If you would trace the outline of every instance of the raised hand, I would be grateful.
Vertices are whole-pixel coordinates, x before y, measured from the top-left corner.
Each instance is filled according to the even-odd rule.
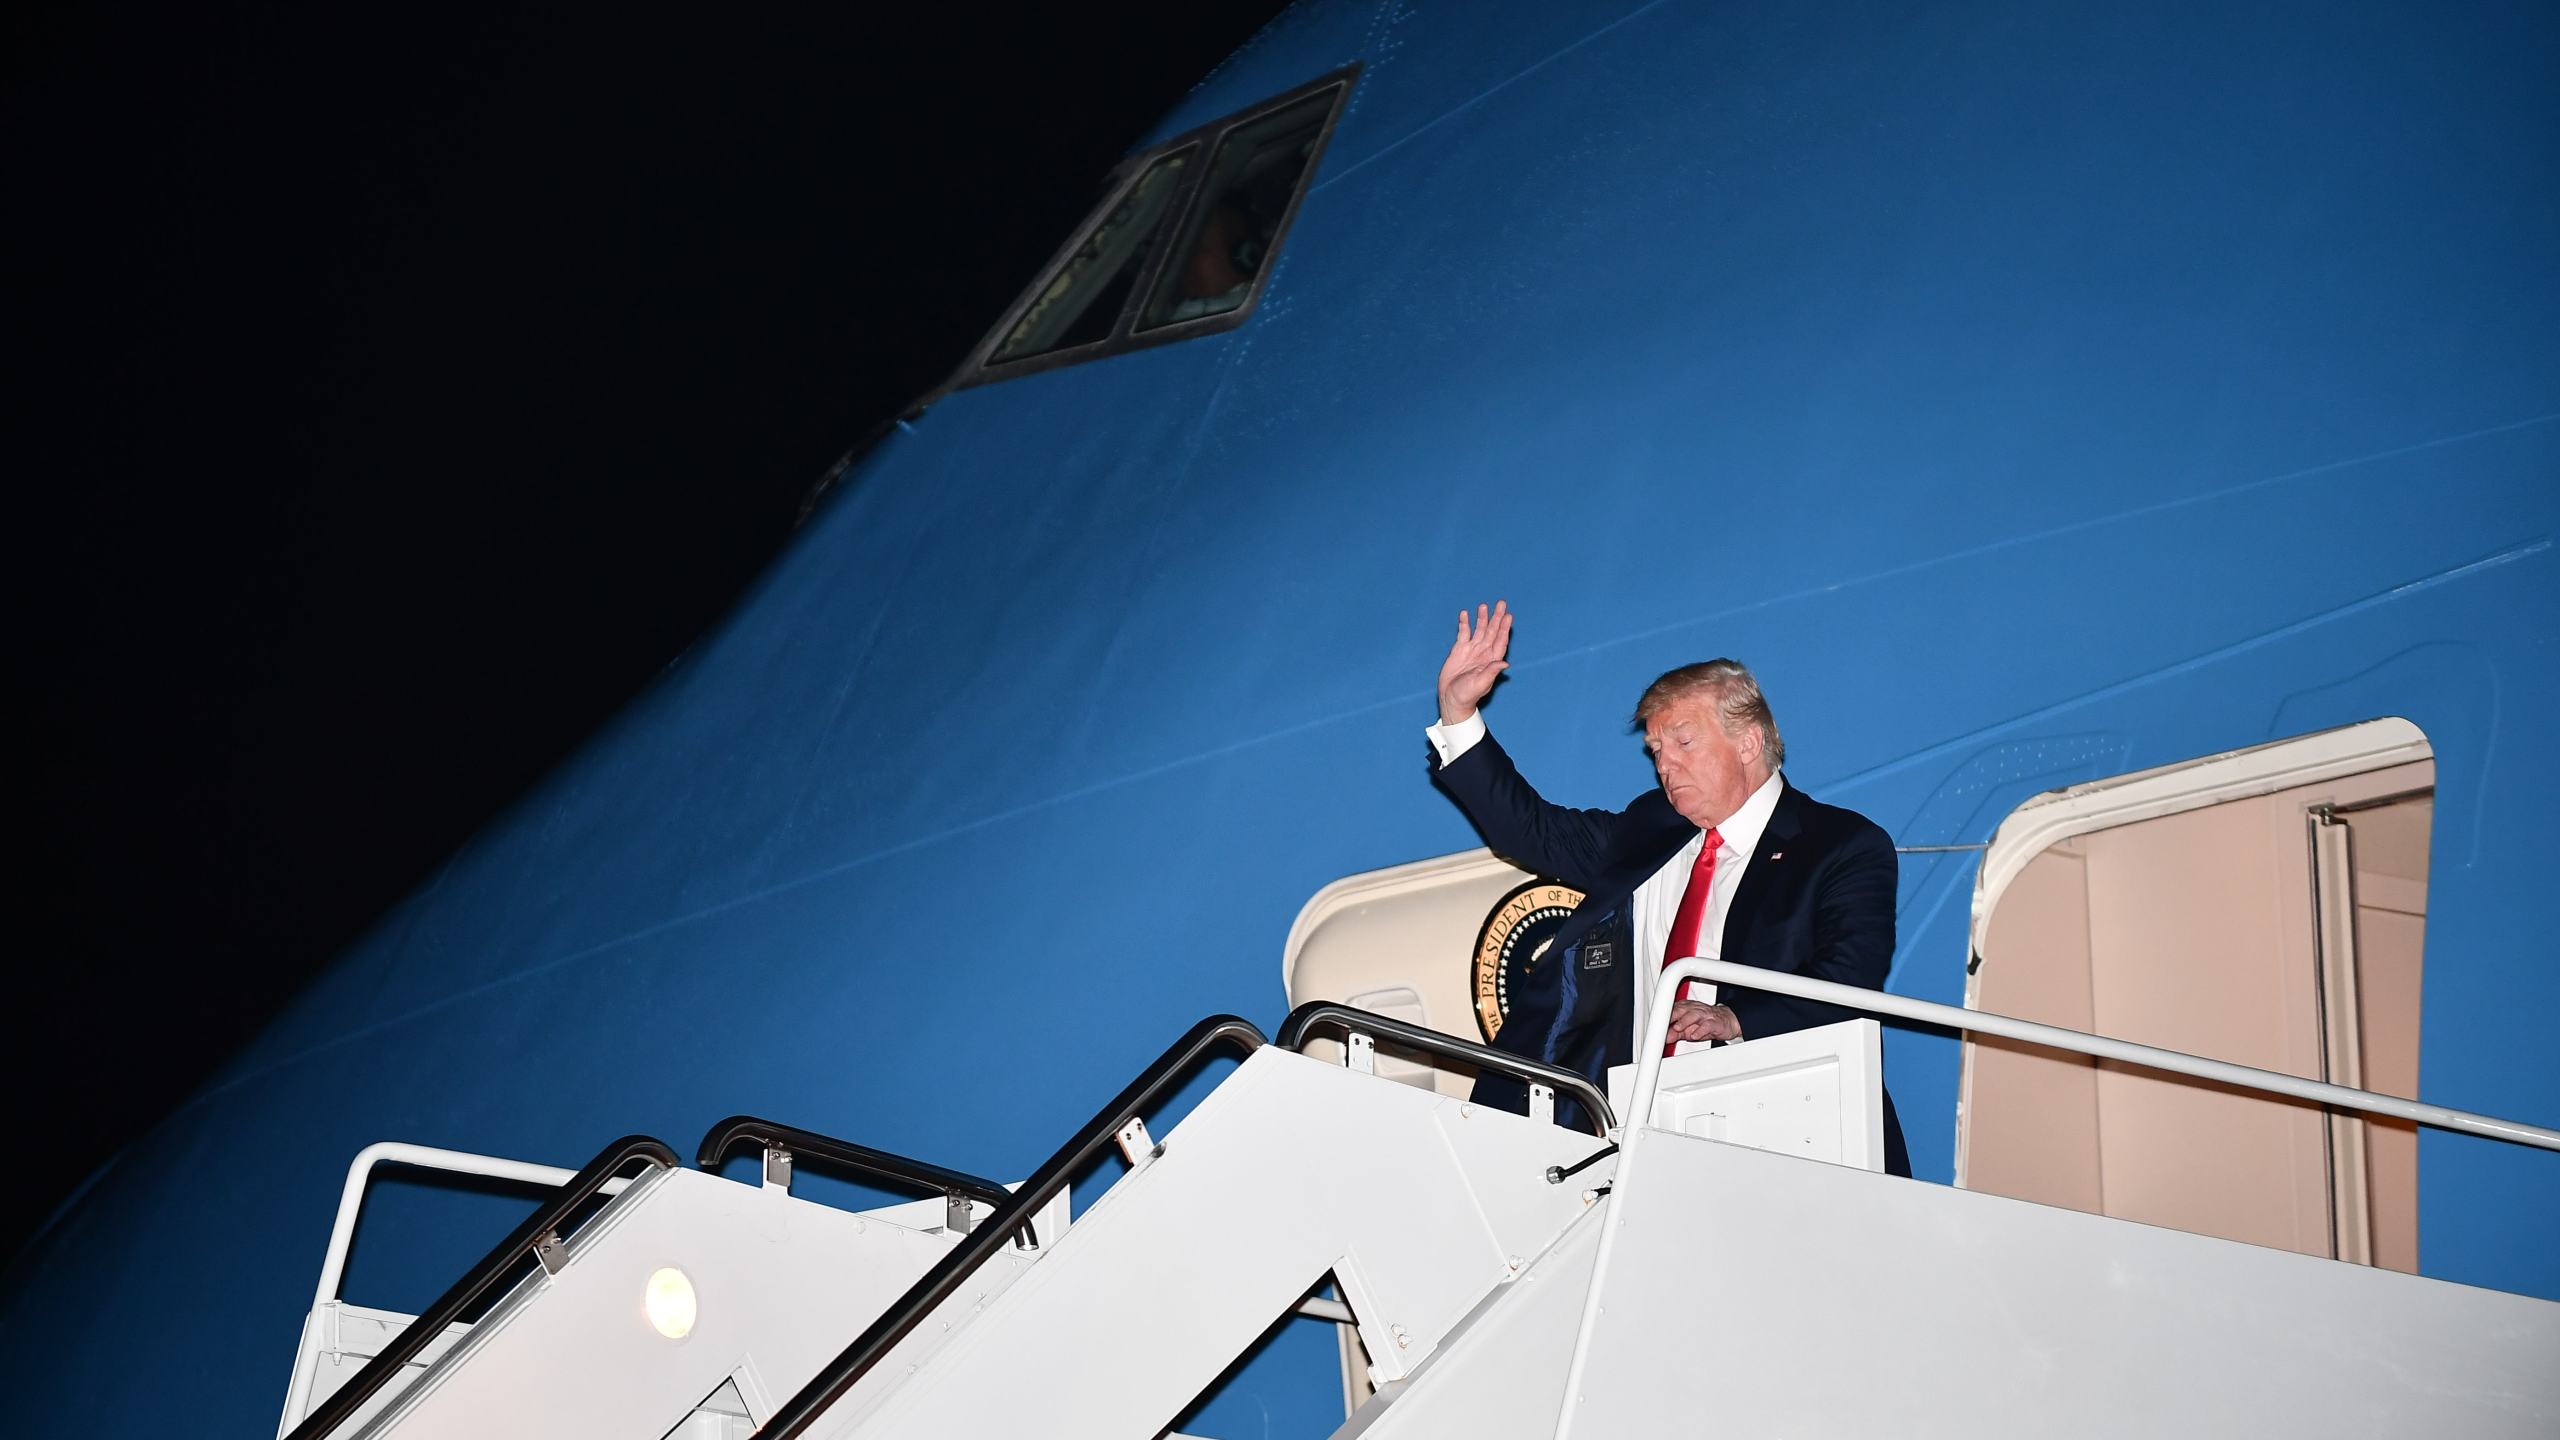
[[[1497,601],[1489,610],[1480,603],[1472,619],[1466,611],[1459,612],[1456,639],[1438,675],[1438,716],[1443,725],[1457,724],[1472,716],[1508,665],[1506,659],[1513,618],[1505,602]]]

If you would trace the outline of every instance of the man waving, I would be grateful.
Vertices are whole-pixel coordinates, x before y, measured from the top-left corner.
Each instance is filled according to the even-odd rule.
[[[1867,988],[1881,988],[1893,953],[1896,862],[1889,836],[1864,816],[1811,800],[1780,774],[1785,745],[1758,682],[1740,662],[1722,658],[1683,666],[1652,681],[1634,708],[1660,783],[1619,810],[1577,809],[1548,803],[1523,777],[1487,730],[1479,707],[1507,666],[1513,615],[1499,602],[1458,616],[1457,636],[1438,677],[1439,722],[1429,727],[1435,778],[1496,852],[1586,892],[1539,964],[1514,994],[1496,1046],[1603,1081],[1608,1067],[1629,1062],[1645,1024],[1653,977],[1669,961],[1698,955]],[[1693,983],[1675,1003],[1668,1030],[1674,1045],[1738,1041],[1855,1018],[1841,1007],[1727,986],[1720,995]],[[1525,1111],[1521,1083],[1488,1073],[1477,1084],[1476,1101]],[[1888,1172],[1910,1174],[1904,1141],[1888,1095],[1883,1124]]]

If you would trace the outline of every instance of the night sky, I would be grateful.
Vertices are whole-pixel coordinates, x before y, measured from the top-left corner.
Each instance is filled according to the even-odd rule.
[[[815,7],[579,21],[421,7],[117,5],[18,7],[7,23],[0,244],[6,244],[7,440],[18,672],[36,723],[22,732],[21,910],[0,1083],[20,1161],[0,1229],[3,1256],[105,1157],[159,1120],[323,964],[709,629],[786,540],[804,498],[842,453],[943,378],[1089,207],[1103,173],[1195,82],[1282,6]]]

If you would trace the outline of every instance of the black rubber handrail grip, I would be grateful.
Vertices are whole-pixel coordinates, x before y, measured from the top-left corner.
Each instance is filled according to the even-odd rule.
[[[661,1168],[675,1168],[680,1162],[671,1148],[651,1137],[632,1134],[605,1148],[472,1268],[346,1384],[312,1409],[284,1440],[317,1440],[345,1422],[487,1291],[505,1277],[576,1210],[633,1161],[644,1159]]]
[[[788,1150],[793,1156],[826,1161],[858,1175],[975,1200],[1000,1208],[1012,1195],[999,1182],[759,1118],[740,1115],[723,1120],[706,1134],[697,1150],[696,1167],[712,1171],[745,1143]]]
[[[1330,1001],[1310,1001],[1296,1008],[1283,1023],[1276,1043],[1284,1049],[1302,1052],[1310,1032],[1326,1027],[1392,1038],[1405,1048],[1453,1060],[1547,1086],[1580,1101],[1596,1133],[1604,1136],[1617,1122],[1604,1094],[1589,1079],[1577,1073],[1530,1060],[1421,1026]]]
[[[913,1286],[781,1406],[757,1433],[758,1440],[790,1440],[802,1434],[938,1305],[961,1288],[971,1273],[1005,1245],[1007,1236],[1021,1228],[1087,1164],[1111,1144],[1124,1124],[1161,1100],[1201,1057],[1227,1044],[1249,1054],[1268,1042],[1258,1028],[1237,1016],[1219,1015],[1202,1020],[1146,1069],[1032,1174],[998,1211],[940,1259]]]

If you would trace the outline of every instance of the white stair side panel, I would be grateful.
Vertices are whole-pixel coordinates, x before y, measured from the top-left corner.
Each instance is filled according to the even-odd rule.
[[[2560,1305],[1648,1130],[1633,1131],[1623,1152],[1577,1377],[1558,1434],[1582,1440],[1691,1430],[1705,1414],[1724,1434],[1851,1435],[2436,1435],[2546,1437],[2560,1432]]]
[[[1615,1155],[1606,1156],[1554,1185],[1522,1185],[1513,1149],[1469,1143],[1469,1133],[1490,1124],[1510,1129],[1519,1118],[1506,1112],[1486,1112],[1466,1103],[1445,1105],[1434,1115],[1443,1143],[1468,1180],[1479,1211],[1510,1271],[1514,1272],[1556,1240],[1557,1188],[1568,1192],[1578,1204],[1584,1196],[1604,1193],[1615,1168]],[[1562,1156],[1551,1163],[1559,1168],[1581,1161],[1610,1143],[1597,1135],[1548,1128],[1550,1133],[1539,1138],[1559,1146]]]
[[[647,1175],[571,1238],[567,1268],[517,1287],[364,1434],[414,1440],[532,1434],[617,1440],[665,1434],[734,1374],[744,1373],[750,1406],[762,1413],[790,1394],[954,1244],[957,1236],[905,1227],[687,1169]],[[692,1283],[699,1307],[691,1333],[672,1341],[655,1331],[643,1310],[644,1287],[660,1267],[680,1268]],[[1018,1274],[1025,1261],[1008,1252],[987,1271],[991,1284]]]
[[[1510,1270],[1511,1257],[1538,1254],[1586,1207],[1580,1186],[1546,1184],[1544,1170],[1590,1153],[1595,1139],[1269,1047],[1253,1054],[1165,1138],[1163,1153],[1123,1176],[1018,1282],[979,1306],[965,1289],[900,1343],[829,1414],[821,1436],[1038,1435],[1061,1437],[1155,1435],[1327,1271],[1338,1273],[1382,1380],[1403,1375]],[[1533,1197],[1490,1220],[1473,1189],[1480,1183]]]
[[[1706,1049],[1694,1049],[1662,1060],[1652,1113],[1640,1122],[1667,1131],[1883,1172],[1885,1165],[1882,1125],[1882,1062],[1880,1028],[1875,1020],[1863,1018]],[[1607,1077],[1612,1108],[1630,1124],[1639,1123],[1630,1106],[1637,1065],[1613,1066]]]
[[[1547,1440],[1556,1425],[1574,1339],[1580,1326],[1607,1202],[1603,1200],[1575,1223],[1555,1245],[1529,1263],[1517,1279],[1497,1289],[1443,1339],[1437,1353],[1411,1377],[1378,1393],[1336,1433],[1332,1440]]]

